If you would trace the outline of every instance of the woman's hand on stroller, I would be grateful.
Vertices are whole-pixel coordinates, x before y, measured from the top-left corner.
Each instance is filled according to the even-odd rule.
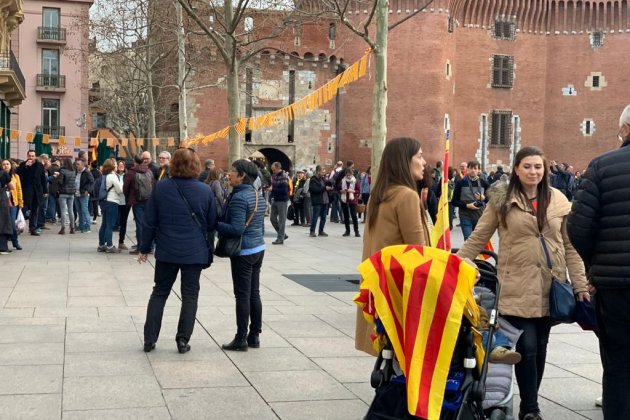
[[[468,258],[464,258],[463,261],[467,263],[473,267],[474,269],[475,267],[476,273],[475,284],[478,282],[481,276],[479,270],[477,266],[473,261]]]

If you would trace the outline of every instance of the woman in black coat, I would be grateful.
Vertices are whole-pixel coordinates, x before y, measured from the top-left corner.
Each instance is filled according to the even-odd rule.
[[[148,254],[151,250],[151,244],[155,241],[155,257],[156,261],[154,277],[155,285],[148,304],[144,333],[144,351],[149,352],[154,349],[160,332],[164,306],[179,272],[181,274],[181,285],[182,305],[175,339],[179,353],[187,353],[190,349],[189,341],[194,327],[200,286],[199,281],[202,268],[208,267],[211,262],[206,240],[207,236],[216,229],[216,206],[214,196],[209,186],[198,181],[201,165],[196,153],[189,149],[178,149],[173,155],[170,165],[171,178],[157,182],[146,205],[141,239],[138,245],[138,259],[140,263],[146,262]]]

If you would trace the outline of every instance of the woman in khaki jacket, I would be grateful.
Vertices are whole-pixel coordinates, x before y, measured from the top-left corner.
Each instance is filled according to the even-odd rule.
[[[523,331],[515,349],[524,357],[515,368],[521,398],[519,420],[542,420],[537,398],[544,371],[548,339],[552,324],[549,315],[549,294],[552,276],[564,280],[568,269],[573,288],[579,300],[589,299],[583,263],[569,241],[566,229],[566,218],[572,206],[560,191],[550,187],[548,180],[548,166],[542,150],[536,147],[525,147],[517,153],[514,167],[509,182],[499,182],[489,190],[490,201],[472,234],[458,253],[460,257],[474,259],[497,230],[499,235],[498,277],[501,285],[499,312],[510,323]],[[552,261],[552,270],[549,269],[541,241],[541,231],[546,242]]]
[[[429,235],[425,215],[416,186],[417,181],[423,180],[424,167],[426,163],[422,156],[421,144],[418,140],[411,138],[396,138],[388,142],[383,152],[377,178],[371,189],[367,212],[367,221],[364,232],[363,251],[363,261],[386,246],[403,244],[416,245],[429,245]],[[370,335],[374,333],[374,328],[365,321],[360,308],[357,312],[355,343],[355,348],[376,356]]]

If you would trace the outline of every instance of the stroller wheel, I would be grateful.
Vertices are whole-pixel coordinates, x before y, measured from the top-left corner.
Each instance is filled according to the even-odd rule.
[[[502,409],[494,409],[491,413],[489,419],[490,420],[505,420],[507,417],[505,413]]]
[[[380,370],[374,370],[371,375],[371,386],[375,389],[382,385],[384,381],[384,376],[382,371]]]

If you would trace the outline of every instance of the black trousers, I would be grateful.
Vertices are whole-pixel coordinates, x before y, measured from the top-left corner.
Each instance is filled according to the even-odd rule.
[[[199,290],[199,282],[202,266],[198,264],[179,264],[169,263],[157,260],[155,268],[154,280],[155,284],[148,305],[146,319],[144,327],[144,343],[156,343],[159,336],[165,304],[178,274],[181,270],[181,291],[182,303],[177,331],[176,340],[181,339],[188,343],[193,331],[197,309]]]
[[[296,224],[301,225],[306,223],[305,210],[303,201],[299,202],[293,203],[294,213],[294,219],[293,224]]]
[[[547,348],[551,326],[551,320],[549,317],[535,318],[525,318],[513,316],[505,316],[505,319],[515,327],[524,331],[516,344],[516,350],[521,354],[522,358],[521,362],[515,365],[515,373],[521,397],[520,410],[522,414],[534,413],[539,411],[538,396],[538,392],[544,373]]]
[[[358,232],[358,221],[356,208],[356,204],[348,204],[342,202],[341,205],[343,213],[346,232],[350,232],[350,217],[353,224],[355,234]]]
[[[630,365],[627,358],[630,353],[630,289],[598,289],[595,300],[600,350],[600,355],[603,367],[603,412],[605,420],[630,419]]]
[[[256,334],[262,332],[262,305],[259,287],[260,272],[264,256],[264,251],[251,255],[230,257],[234,293],[236,301],[237,338],[242,339],[246,337],[248,333],[248,323],[250,323],[249,328],[249,332]]]
[[[125,239],[127,226],[128,218],[131,208],[130,206],[126,205],[118,205],[118,215],[119,237],[119,243],[124,243]]]

